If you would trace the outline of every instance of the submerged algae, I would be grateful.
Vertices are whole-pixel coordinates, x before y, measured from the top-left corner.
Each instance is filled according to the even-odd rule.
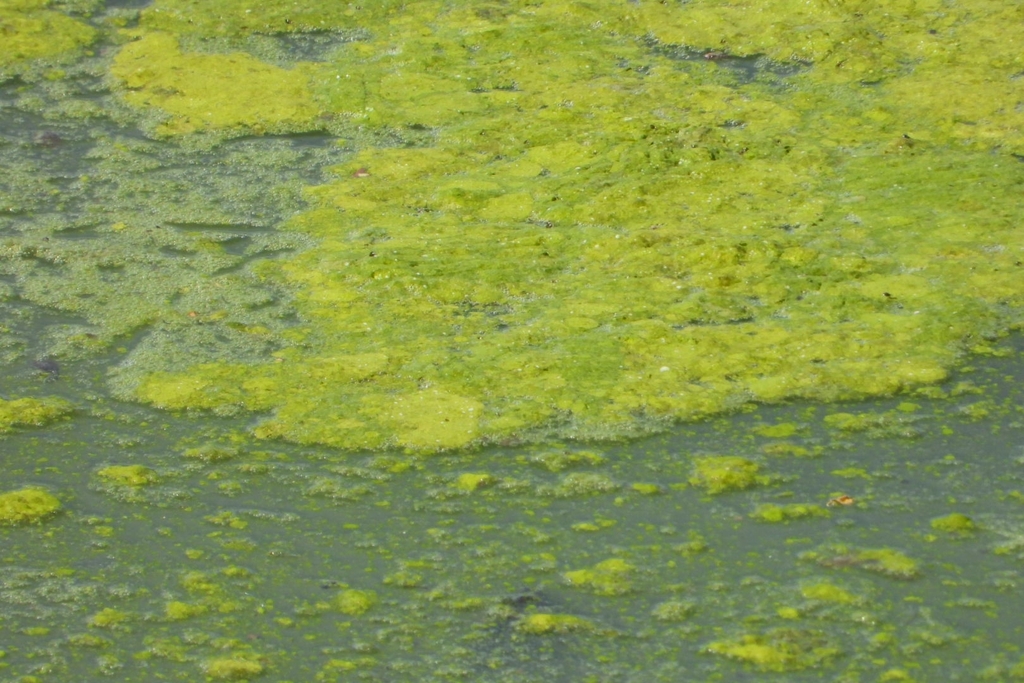
[[[382,129],[433,128],[436,144],[429,148],[366,148],[336,171],[337,180],[308,191],[314,207],[289,225],[320,241],[315,248],[259,267],[260,276],[297,290],[302,344],[263,363],[205,363],[183,372],[150,365],[135,375],[134,397],[163,408],[243,409],[271,413],[255,434],[352,449],[396,446],[426,452],[524,436],[543,428],[571,435],[612,436],[726,410],[751,400],[771,402],[794,397],[833,399],[888,394],[944,378],[977,327],[1008,327],[1024,302],[1017,262],[1024,245],[1006,208],[980,197],[1012,196],[1024,182],[1020,165],[989,150],[1014,141],[1011,127],[994,122],[970,141],[945,127],[926,133],[937,113],[906,109],[905,96],[863,87],[865,77],[906,85],[946,64],[973,65],[974,26],[1000,13],[987,4],[979,17],[957,14],[941,27],[962,42],[929,39],[933,17],[920,7],[899,16],[779,0],[777,16],[706,2],[672,7],[651,2],[597,9],[562,3],[512,3],[500,12],[481,13],[431,2],[406,3],[363,16],[366,39],[341,45],[329,61],[301,68],[316,71],[306,103],[359,126]],[[650,49],[645,34],[669,43],[815,62],[785,89],[768,80],[737,84],[708,64],[696,65]],[[258,13],[248,25],[230,12],[187,30],[176,18],[183,4],[147,9],[142,24],[212,36],[224,31],[290,31]],[[908,40],[863,44],[858,31],[884,25],[922,37],[931,49]],[[1011,77],[1016,60],[1008,53],[984,83]],[[324,13],[322,29],[350,27],[349,17]],[[216,101],[197,92],[188,107],[216,109]],[[139,43],[171,40],[143,27]],[[247,125],[237,117],[210,126]]]

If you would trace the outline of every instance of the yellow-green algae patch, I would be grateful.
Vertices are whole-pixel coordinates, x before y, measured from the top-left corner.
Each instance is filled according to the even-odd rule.
[[[708,644],[705,649],[709,653],[741,661],[751,665],[759,670],[776,672],[791,671],[822,665],[841,654],[841,649],[830,643],[823,633],[815,631],[791,629],[772,629],[763,634],[746,634],[734,639],[714,641]]]
[[[3,47],[0,51],[0,69],[11,67],[28,60],[40,58],[50,58],[81,49],[94,41],[98,32],[86,23],[47,8],[52,4],[49,0],[0,0],[0,34],[3,38]]]
[[[335,599],[335,607],[342,613],[347,615],[356,616],[363,614],[371,609],[378,601],[376,592],[368,590],[347,589],[340,592]]]
[[[945,516],[932,519],[930,523],[931,528],[935,530],[944,532],[956,536],[967,536],[971,535],[978,530],[977,524],[969,517],[961,513],[953,513]]]
[[[617,558],[612,558],[598,563],[591,568],[565,572],[563,576],[568,585],[587,589],[598,595],[607,596],[624,595],[632,590],[631,576],[635,570],[633,566],[624,560]]]
[[[89,626],[97,628],[110,629],[114,629],[123,627],[125,623],[132,619],[132,615],[124,611],[113,608],[104,608],[88,619]]]
[[[905,580],[915,579],[920,576],[920,569],[917,561],[901,552],[890,548],[864,549],[855,549],[842,545],[838,545],[802,554],[802,558],[816,562],[824,567],[837,568],[854,567],[896,579]]]
[[[825,582],[820,582],[801,587],[801,592],[804,597],[811,600],[829,603],[842,604],[853,604],[860,602],[860,598],[846,590],[833,584]]]
[[[492,486],[498,482],[498,479],[492,475],[485,473],[463,473],[456,478],[454,485],[458,489],[469,492]]]
[[[712,456],[694,458],[692,475],[689,480],[692,485],[702,488],[710,494],[718,494],[731,491],[743,490],[755,486],[758,482],[758,473],[760,468],[758,464],[745,458],[734,456]]]
[[[795,520],[830,516],[829,511],[819,505],[803,504],[790,504],[784,505],[764,504],[758,506],[750,516],[754,519],[764,522],[777,523]]]
[[[185,34],[194,33],[209,37],[242,35],[250,33],[273,33],[309,32],[364,28],[371,22],[379,22],[404,3],[397,0],[378,0],[365,4],[311,2],[306,0],[283,3],[254,3],[247,0],[222,0],[212,3],[201,0],[159,0],[146,7],[140,18],[140,25],[146,28]]]
[[[535,613],[525,616],[516,623],[515,628],[520,632],[531,635],[564,634],[574,632],[593,632],[598,630],[594,623],[586,619],[574,615],[558,614]]]
[[[179,134],[210,129],[246,128],[271,132],[308,129],[319,112],[307,84],[307,72],[301,65],[289,70],[266,64],[244,53],[220,55],[184,53],[173,34],[149,33],[123,47],[115,59],[110,71],[125,87],[124,98],[134,106],[158,108],[171,116],[157,130],[164,134]]]
[[[136,487],[147,486],[157,483],[159,479],[155,471],[147,467],[138,465],[107,466],[97,471],[97,476],[109,482],[123,486]]]
[[[209,679],[230,681],[235,680],[247,680],[261,675],[264,671],[265,667],[257,658],[249,657],[233,656],[235,657],[224,657],[211,659],[204,662],[202,667],[204,672]]]
[[[24,398],[8,400],[0,399],[0,435],[9,432],[14,428],[21,426],[43,426],[57,419],[69,415],[73,410],[73,405],[62,399],[51,397],[46,398]]]
[[[523,0],[490,12],[426,1],[395,4],[356,16],[325,9],[324,27],[365,29],[365,40],[344,44],[324,63],[281,70],[240,55],[183,54],[170,34],[143,31],[118,57],[115,73],[139,79],[129,99],[174,113],[169,127],[302,126],[320,109],[356,126],[378,130],[432,129],[434,147],[364,148],[328,182],[307,192],[313,207],[288,225],[319,240],[315,248],[260,266],[259,275],[294,288],[303,322],[294,334],[296,345],[259,364],[205,363],[183,372],[151,367],[134,388],[135,397],[165,409],[238,408],[270,413],[256,435],[354,449],[396,446],[426,453],[551,429],[564,434],[610,436],[728,410],[749,401],[775,402],[797,397],[831,400],[890,394],[943,379],[979,328],[1006,329],[1024,304],[1024,240],[1017,210],[1000,199],[1019,195],[1024,169],[1008,152],[1020,149],[1024,118],[1011,85],[1023,58],[984,36],[1020,13],[992,1],[955,9],[903,1],[899,11],[777,0],[767,9],[749,3],[644,1],[599,7]],[[188,3],[171,2],[148,9],[142,24],[205,36],[273,30],[278,11],[255,9],[252,24],[243,23],[241,4],[219,16],[203,10],[196,30],[183,26]],[[681,46],[744,55],[763,54],[800,67],[784,88],[766,76],[745,83],[716,61],[681,61]],[[948,101],[936,96],[936,85],[949,76],[962,88]],[[194,62],[213,74],[196,82],[174,70]],[[244,105],[282,80],[290,82],[283,95]],[[220,80],[232,102],[219,102]]]
[[[181,621],[205,614],[209,609],[206,605],[194,603],[188,603],[180,601],[168,601],[165,605],[165,618],[169,621]]]
[[[61,506],[60,501],[53,495],[41,488],[24,488],[17,490],[11,491],[0,494],[0,525],[16,525],[37,523],[57,513]]]

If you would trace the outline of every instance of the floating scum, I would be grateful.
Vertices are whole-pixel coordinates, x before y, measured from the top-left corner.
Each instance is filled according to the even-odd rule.
[[[652,2],[405,2],[318,9],[313,4],[156,2],[146,10],[111,67],[128,103],[166,114],[153,135],[318,130],[378,131],[378,140],[400,139],[403,131],[430,131],[429,145],[362,144],[326,183],[307,189],[309,208],[281,228],[315,237],[315,247],[254,266],[260,278],[290,287],[301,318],[279,350],[261,362],[197,362],[189,368],[164,367],[151,359],[135,373],[128,395],[166,409],[250,410],[264,415],[255,434],[349,449],[395,447],[426,452],[545,434],[608,438],[728,410],[748,402],[879,396],[942,380],[959,357],[1018,323],[1024,289],[1024,236],[1019,225],[1024,146],[1018,75],[1023,71],[1024,7],[1000,2]],[[313,30],[350,35],[325,61],[273,65],[225,47],[224,38]]]

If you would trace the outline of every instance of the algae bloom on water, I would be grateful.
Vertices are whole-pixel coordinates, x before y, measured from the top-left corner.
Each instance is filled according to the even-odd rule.
[[[11,525],[28,524],[42,521],[58,512],[61,506],[59,500],[53,495],[41,488],[26,488],[0,494],[0,525]]]
[[[774,0],[755,11],[720,1],[600,3],[509,1],[485,12],[475,3],[370,3],[350,17],[328,6],[286,25],[273,3],[246,3],[238,15],[173,0],[146,7],[109,71],[127,105],[165,117],[157,135],[315,130],[332,120],[350,126],[352,155],[304,195],[309,207],[280,227],[309,239],[309,248],[252,265],[254,275],[291,293],[298,321],[272,354],[245,360],[191,346],[174,364],[140,346],[117,372],[120,395],[171,410],[249,411],[263,415],[254,435],[353,450],[395,447],[424,453],[553,434],[612,439],[728,411],[746,402],[886,396],[944,379],[983,326],[999,334],[1024,304],[1024,271],[1014,266],[1024,248],[1015,206],[983,198],[1019,196],[1024,170],[1010,155],[1024,151],[1014,80],[1021,69],[1019,55],[975,34],[976,23],[1004,30],[1018,23],[1002,6],[973,10],[952,3],[940,38],[926,9]],[[318,62],[297,60],[281,67],[203,40],[232,32],[291,31],[306,20],[322,31],[358,27],[361,34]],[[712,48],[746,59],[764,58],[752,79],[687,53]],[[895,417],[864,429],[913,430]],[[794,427],[775,424],[763,435],[783,439]],[[902,36],[865,45],[864,36]]]

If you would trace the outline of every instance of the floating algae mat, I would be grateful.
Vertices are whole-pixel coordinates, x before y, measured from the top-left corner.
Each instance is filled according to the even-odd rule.
[[[439,681],[1024,681],[1024,468],[1020,325],[1024,306],[1022,8],[1007,2],[608,1],[290,3],[0,0],[0,464],[0,681],[120,680]]]

